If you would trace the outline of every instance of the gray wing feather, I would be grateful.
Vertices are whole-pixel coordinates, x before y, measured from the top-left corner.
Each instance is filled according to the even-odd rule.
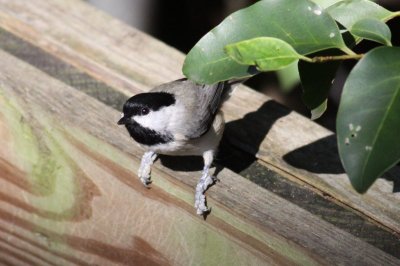
[[[223,97],[226,87],[225,88],[226,82],[221,82],[211,85],[201,85],[198,89],[198,98],[199,100],[197,113],[199,120],[190,137],[195,138],[199,137],[207,132],[211,126],[216,114],[220,108]]]
[[[200,85],[186,79],[181,79],[155,87],[152,91],[161,91],[173,93],[178,97],[184,101],[185,110],[187,119],[182,119],[182,124],[178,127],[182,129],[182,134],[189,139],[198,138],[207,132],[211,126],[216,115],[225,97],[229,92],[231,87],[228,82],[222,82],[211,85]]]

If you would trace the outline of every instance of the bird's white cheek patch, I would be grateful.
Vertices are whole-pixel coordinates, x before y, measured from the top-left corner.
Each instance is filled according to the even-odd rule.
[[[168,126],[170,122],[171,119],[173,119],[174,112],[172,106],[168,106],[161,109],[157,111],[152,111],[148,114],[144,116],[134,116],[133,119],[138,123],[144,127],[151,129],[155,131],[160,131],[160,132],[168,130]]]

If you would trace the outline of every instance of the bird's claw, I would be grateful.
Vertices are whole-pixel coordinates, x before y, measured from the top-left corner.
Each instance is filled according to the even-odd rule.
[[[152,182],[150,178],[151,177],[140,177],[140,181],[142,182],[144,186],[148,188]]]
[[[210,207],[209,209],[206,205],[206,202],[205,195],[196,191],[195,200],[194,208],[195,207],[197,211],[198,216],[199,215],[202,215],[210,212]]]
[[[195,198],[195,202],[194,207],[196,208],[197,212],[198,215],[202,215],[207,214],[211,211],[211,209],[207,207],[206,198],[204,194],[208,187],[212,185],[216,182],[219,181],[216,177],[208,175],[208,173],[204,172],[198,183],[196,187]]]

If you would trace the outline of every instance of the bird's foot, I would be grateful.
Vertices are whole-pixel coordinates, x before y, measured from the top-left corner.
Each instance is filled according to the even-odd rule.
[[[150,185],[152,182],[150,176],[146,176],[144,177],[140,177],[140,181],[142,182],[145,187],[150,187]]]
[[[204,171],[202,176],[199,181],[196,187],[195,198],[195,202],[194,207],[196,208],[198,216],[199,215],[203,215],[209,213],[211,209],[207,207],[206,198],[204,194],[206,190],[218,180],[217,178],[208,174],[208,171]]]
[[[205,195],[203,194],[198,194],[196,191],[195,200],[195,204],[196,212],[198,215],[202,215],[207,214],[211,211],[211,208],[209,208],[206,206],[206,202]]]
[[[140,180],[144,185],[144,186],[148,188],[152,181],[151,180],[151,167],[153,163],[157,156],[154,152],[146,152],[143,156],[141,162],[141,164],[139,168],[138,175],[140,179]]]

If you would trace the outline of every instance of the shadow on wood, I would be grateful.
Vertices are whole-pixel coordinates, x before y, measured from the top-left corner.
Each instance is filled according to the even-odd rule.
[[[393,193],[397,193],[400,192],[400,174],[397,168],[394,168],[392,169],[382,177],[384,179],[388,181],[393,182]]]
[[[336,136],[334,134],[321,139],[292,151],[283,156],[283,160],[292,166],[297,168],[306,170],[312,173],[321,174],[343,174],[345,171],[341,163],[338,152]],[[384,174],[381,178],[391,182],[393,182],[393,193],[400,192],[400,176],[396,166],[392,170]]]
[[[248,168],[257,158],[252,155],[257,153],[261,144],[272,127],[277,120],[289,114],[290,111],[272,100],[266,102],[255,111],[247,114],[241,119],[230,121],[232,122],[227,123],[216,162],[221,165],[238,173]],[[252,154],[245,152],[246,151],[252,151]],[[246,142],[239,141],[244,139]]]
[[[330,136],[322,138],[314,142],[299,148],[283,156],[283,159],[289,164],[297,168],[303,169],[313,173],[338,174],[346,173],[341,163],[337,147],[337,143],[335,135],[330,135]]]

